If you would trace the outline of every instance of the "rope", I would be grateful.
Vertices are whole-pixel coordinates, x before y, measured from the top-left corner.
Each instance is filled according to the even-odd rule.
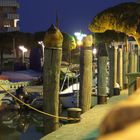
[[[74,118],[66,117],[58,116],[51,114],[48,113],[37,109],[24,102],[18,98],[8,91],[2,86],[0,84],[0,87],[6,92],[5,95],[7,93],[13,97],[15,99],[24,105],[33,110],[44,115],[49,116],[55,118],[66,120],[79,120],[79,118]]]

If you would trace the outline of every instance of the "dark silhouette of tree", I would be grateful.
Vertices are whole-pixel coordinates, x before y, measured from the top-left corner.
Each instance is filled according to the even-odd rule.
[[[10,34],[8,33],[0,33],[0,68],[2,71],[3,61],[3,57],[4,53],[11,54],[12,53],[11,48],[12,41],[10,37]]]
[[[42,70],[41,63],[41,52],[40,48],[36,47],[33,47],[30,52],[30,59],[29,57],[30,61],[30,69],[40,72]]]
[[[76,48],[76,43],[74,37],[66,33],[62,32],[63,38],[63,46],[62,44],[63,55],[62,60],[67,62],[70,63],[71,63],[71,54],[72,50]]]
[[[36,42],[41,41],[45,40],[44,39],[46,31],[45,33],[45,31],[41,31],[39,32],[35,32],[34,34],[34,38]]]
[[[12,41],[14,42],[13,46],[13,50],[15,53],[17,59],[19,59],[19,46],[22,45],[29,49],[33,48],[31,47],[34,46],[34,37],[32,33],[27,33],[16,31],[17,32],[12,32],[10,33]]]
[[[94,44],[97,44],[95,45],[102,43],[106,43],[104,44],[110,45],[111,42],[116,41],[116,42],[121,41],[121,42],[125,41],[126,37],[126,34],[122,33],[119,32],[119,33],[112,30],[108,30],[103,33],[96,33],[93,35],[94,37],[93,36],[94,40]]]

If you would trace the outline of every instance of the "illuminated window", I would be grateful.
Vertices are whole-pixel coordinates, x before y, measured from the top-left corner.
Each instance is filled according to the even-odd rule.
[[[18,19],[14,19],[14,27],[17,27],[17,22],[20,20]]]
[[[10,24],[5,24],[4,27],[11,27]]]

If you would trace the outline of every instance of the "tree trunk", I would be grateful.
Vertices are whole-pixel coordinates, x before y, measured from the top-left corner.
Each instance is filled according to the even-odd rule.
[[[4,70],[3,69],[3,49],[1,49],[0,54],[0,71]]]

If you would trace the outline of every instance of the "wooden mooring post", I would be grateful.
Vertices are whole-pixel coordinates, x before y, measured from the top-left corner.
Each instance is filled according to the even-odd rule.
[[[108,56],[105,44],[101,44],[99,45],[98,56],[98,85],[97,89],[98,97],[98,104],[103,104],[107,103],[107,88],[106,90],[107,86],[107,66]]]
[[[79,102],[80,108],[81,108],[83,113],[90,109],[91,105],[91,101],[92,87],[92,46],[93,40],[91,35],[86,36],[83,40],[83,46],[81,47],[80,58],[80,85]]]
[[[48,30],[45,36],[44,41],[45,48],[44,51],[44,59],[43,78],[43,99],[44,111],[50,114],[54,115],[54,117],[46,116],[45,117],[45,133],[49,133],[59,128],[59,120],[57,116],[59,115],[59,89],[60,73],[62,54],[62,47],[63,37],[59,29],[52,25]]]

